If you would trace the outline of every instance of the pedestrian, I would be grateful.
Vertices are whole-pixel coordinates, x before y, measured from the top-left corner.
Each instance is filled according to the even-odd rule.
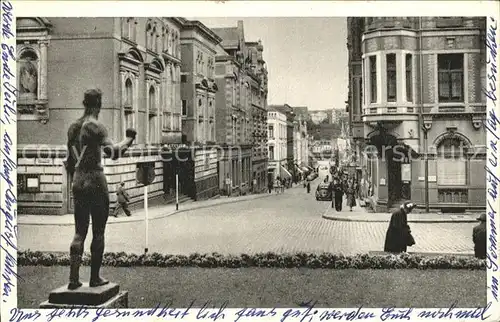
[[[284,177],[281,182],[280,188],[281,186],[281,192],[284,193],[286,183],[286,179]]]
[[[392,214],[389,226],[386,235],[384,249],[385,252],[397,253],[406,252],[408,246],[411,246],[415,244],[415,241],[411,233],[411,231],[407,221],[407,215],[417,206],[411,202],[406,202],[401,205],[399,210],[396,211]]]
[[[344,191],[342,183],[337,179],[334,179],[333,183],[332,190],[334,201],[336,211],[342,211],[342,207],[343,197]]]
[[[273,184],[273,180],[269,180],[268,185],[268,189],[270,195],[272,192]]]
[[[475,257],[481,259],[486,259],[486,241],[487,237],[486,228],[486,214],[482,213],[477,219],[481,223],[473,228],[473,235],[474,249]]]
[[[117,196],[118,206],[115,211],[114,213],[114,217],[118,217],[118,213],[120,208],[125,212],[126,216],[131,216],[131,213],[128,207],[128,204],[130,200],[130,198],[127,192],[125,191],[124,186],[125,185],[123,180],[117,188],[117,193],[116,191]]]
[[[277,177],[277,180],[276,178],[274,186],[275,187],[275,191],[278,195],[280,193],[281,189],[281,181],[279,177]]]
[[[350,208],[351,213],[352,212],[352,208],[356,206],[356,193],[354,180],[351,178],[348,183],[346,189],[347,204]]]
[[[306,190],[307,188],[307,193],[310,193],[311,187],[311,185],[309,181],[307,181]]]

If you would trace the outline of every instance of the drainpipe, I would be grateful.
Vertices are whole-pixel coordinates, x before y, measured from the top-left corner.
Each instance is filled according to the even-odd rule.
[[[429,213],[429,186],[428,177],[429,173],[428,160],[428,155],[427,151],[428,147],[427,136],[427,130],[424,125],[423,112],[424,112],[423,93],[423,65],[422,46],[423,42],[422,37],[422,17],[419,17],[419,68],[420,72],[419,83],[419,91],[420,101],[419,114],[420,126],[423,132],[424,137],[423,138],[424,160],[424,169],[425,173],[424,184],[425,205],[425,209],[426,213]]]

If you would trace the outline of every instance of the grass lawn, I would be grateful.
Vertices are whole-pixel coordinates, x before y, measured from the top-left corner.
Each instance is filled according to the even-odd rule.
[[[212,269],[184,267],[167,268],[145,267],[103,267],[103,276],[120,285],[121,289],[129,291],[129,304],[131,308],[152,307],[159,303],[164,304],[171,303],[176,307],[187,307],[192,300],[196,300],[195,306],[201,306],[206,300],[219,305],[228,300],[228,307],[294,307],[303,302],[316,299],[318,307],[354,307],[358,306],[371,307],[393,306],[400,307],[447,307],[456,301],[459,307],[477,307],[486,305],[486,271],[450,270],[416,270],[411,269],[391,270],[366,270],[294,269],[252,268],[231,269],[223,268]],[[67,283],[69,267],[63,266],[20,266],[17,271],[24,280],[19,280],[18,295],[18,307],[23,308],[37,308],[40,303],[47,299],[50,291]],[[82,267],[81,272],[82,279],[88,279],[90,267]]]

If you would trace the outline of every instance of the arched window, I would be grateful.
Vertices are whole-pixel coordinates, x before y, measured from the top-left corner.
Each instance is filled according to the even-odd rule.
[[[20,100],[26,100],[30,101],[38,99],[38,86],[39,62],[39,58],[37,54],[33,49],[29,48],[22,51],[17,62],[18,76],[19,86],[18,84],[19,92],[19,96]]]
[[[162,36],[162,51],[167,52],[168,52],[168,34],[169,32],[168,27],[164,27],[163,29]]]
[[[128,77],[125,83],[125,91],[126,93],[124,107],[131,109],[132,109],[133,105],[133,93],[132,82]]]
[[[134,102],[133,83],[131,79],[127,78],[125,82],[125,100],[123,104],[124,114],[124,130],[135,127],[134,126]]]
[[[146,48],[148,49],[152,49],[152,33],[153,27],[151,23],[152,22],[148,22],[146,26]]]
[[[157,52],[158,48],[158,36],[156,28],[156,26],[154,26],[151,33],[152,43],[151,49],[153,52]]]
[[[449,137],[442,140],[437,148],[437,153],[438,157],[437,162],[437,182],[439,186],[463,186],[467,185],[467,149],[465,144],[460,138],[454,137]]]
[[[155,88],[152,84],[149,89],[149,139],[149,143],[152,144],[158,143],[156,139],[157,126],[156,125],[157,121],[156,108],[156,93]]]

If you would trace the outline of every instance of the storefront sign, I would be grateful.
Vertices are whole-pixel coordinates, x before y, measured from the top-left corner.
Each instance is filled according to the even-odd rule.
[[[405,183],[407,183],[411,181],[411,164],[401,164],[401,180]]]
[[[385,178],[380,178],[380,185],[385,185],[386,183],[386,182]]]

